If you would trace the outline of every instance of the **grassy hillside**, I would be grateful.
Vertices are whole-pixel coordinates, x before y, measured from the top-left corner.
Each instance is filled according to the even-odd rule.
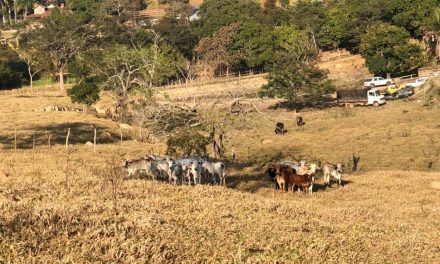
[[[438,194],[440,190],[440,112],[433,106],[428,108],[415,101],[397,101],[378,108],[338,108],[301,112],[306,124],[304,128],[295,128],[294,121],[297,114],[287,110],[270,108],[276,101],[244,99],[247,115],[224,117],[224,111],[229,105],[229,99],[204,101],[202,115],[211,116],[214,121],[224,120],[227,159],[233,149],[237,153],[238,164],[228,164],[227,187],[207,186],[175,186],[141,179],[115,180],[116,199],[112,193],[109,161],[116,165],[123,158],[136,158],[153,150],[156,154],[164,151],[164,138],[158,138],[155,144],[133,141],[125,130],[125,140],[119,143],[119,127],[111,121],[78,112],[37,112],[48,105],[70,105],[68,99],[54,91],[46,91],[35,94],[0,95],[0,252],[0,262],[11,263],[95,262],[140,263],[192,263],[196,262],[283,263],[323,262],[328,263],[376,263],[381,262],[404,263],[413,262],[434,263],[440,256],[440,215]],[[344,187],[324,188],[319,178],[313,196],[276,193],[263,173],[265,162],[291,157],[345,162]],[[348,159],[354,151],[361,156],[360,172],[351,173]],[[273,129],[275,121],[283,121],[289,131],[285,136],[274,136]],[[93,127],[99,127],[97,152],[83,143],[93,138]],[[70,156],[64,148],[65,133],[70,126],[72,130]],[[13,150],[15,126],[17,130],[19,150]],[[48,132],[53,134],[52,148],[47,147]],[[36,147],[32,150],[33,132],[37,132]],[[251,100],[260,113],[248,104]]]
[[[334,85],[340,89],[349,88],[357,88],[363,86],[363,80],[367,77],[372,75],[369,71],[365,64],[365,60],[360,54],[354,55],[345,50],[338,50],[336,51],[328,51],[320,53],[319,63],[316,65],[320,68],[329,71],[329,78],[333,80]]]

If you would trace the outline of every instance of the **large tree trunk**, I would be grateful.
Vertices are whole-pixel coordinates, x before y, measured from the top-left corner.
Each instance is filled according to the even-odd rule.
[[[17,2],[18,1],[14,0],[13,4],[14,6],[13,10],[14,14],[14,21],[16,24],[17,20]]]
[[[12,25],[12,11],[10,6],[8,6],[8,15],[9,25]]]
[[[3,26],[5,26],[7,22],[6,19],[6,12],[7,14],[6,6],[2,4],[1,9],[2,20]]]
[[[59,74],[59,87],[61,92],[64,92],[65,91],[64,86],[64,69],[60,69]]]

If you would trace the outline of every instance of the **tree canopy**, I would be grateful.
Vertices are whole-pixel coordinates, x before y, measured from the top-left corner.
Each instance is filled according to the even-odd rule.
[[[382,75],[394,73],[399,73],[412,71],[424,65],[424,59],[422,55],[420,45],[409,43],[410,37],[410,33],[403,28],[384,23],[377,23],[372,25],[362,37],[360,49],[366,60],[367,66],[371,72]]]

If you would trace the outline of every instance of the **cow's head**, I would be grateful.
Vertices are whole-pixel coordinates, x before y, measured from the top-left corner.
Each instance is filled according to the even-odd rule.
[[[337,172],[342,174],[343,168],[344,165],[340,162],[339,161],[336,165],[336,170]]]

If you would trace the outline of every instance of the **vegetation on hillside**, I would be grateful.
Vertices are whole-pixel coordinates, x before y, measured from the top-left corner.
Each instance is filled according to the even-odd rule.
[[[439,0],[402,1],[398,0],[352,0],[319,1],[299,0],[292,4],[287,1],[266,1],[262,4],[253,0],[240,1],[230,0],[205,0],[200,7],[196,20],[189,20],[192,8],[187,1],[162,1],[166,8],[166,15],[156,21],[134,21],[132,12],[148,7],[148,1],[79,0],[69,2],[63,10],[55,8],[50,17],[40,22],[41,26],[27,27],[20,30],[20,43],[13,52],[18,53],[14,63],[18,65],[23,61],[32,66],[27,78],[33,79],[32,73],[39,72],[34,76],[57,73],[61,89],[64,73],[68,72],[80,83],[86,80],[99,90],[111,90],[119,98],[118,103],[123,109],[127,94],[140,89],[148,89],[178,80],[210,77],[252,70],[269,72],[269,85],[272,91],[293,87],[302,87],[306,89],[292,88],[293,94],[270,92],[275,95],[291,100],[305,93],[316,96],[328,90],[328,84],[325,73],[310,74],[320,50],[343,48],[364,55],[370,71],[375,74],[396,76],[414,72],[419,68],[428,64],[435,47],[422,38],[428,33],[437,36],[440,29]],[[21,22],[9,17],[8,10],[15,10],[20,14],[27,12],[7,0],[1,0],[3,27],[8,27]],[[38,54],[47,54],[50,65],[37,63]],[[11,79],[11,74],[4,70],[0,74],[2,79]],[[89,97],[74,97],[75,102],[83,98],[90,104]],[[2,62],[2,68],[8,68],[8,62]],[[289,80],[280,86],[280,80]],[[15,81],[15,85],[21,85],[20,81]]]

